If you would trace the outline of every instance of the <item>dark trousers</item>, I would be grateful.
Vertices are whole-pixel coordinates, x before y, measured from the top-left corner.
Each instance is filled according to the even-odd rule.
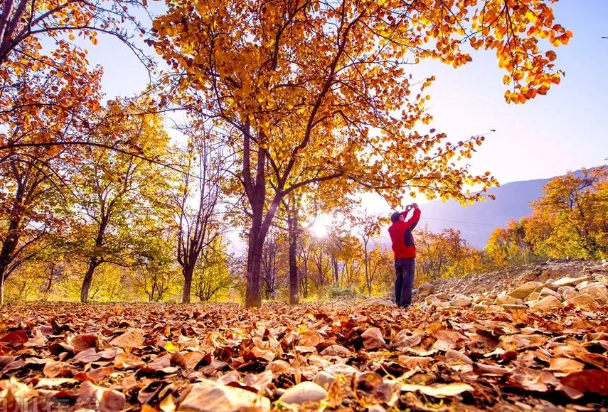
[[[415,268],[415,259],[413,258],[395,259],[396,278],[395,285],[395,301],[398,306],[403,307],[411,305]]]

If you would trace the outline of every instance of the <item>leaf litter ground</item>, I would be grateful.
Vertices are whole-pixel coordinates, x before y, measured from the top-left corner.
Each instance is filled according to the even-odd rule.
[[[299,305],[268,304],[259,309],[246,310],[232,304],[184,305],[156,304],[10,304],[0,308],[0,411],[67,410],[101,410],[105,411],[134,410],[171,412],[176,410],[215,411],[318,410],[353,411],[521,411],[608,411],[608,316],[606,308],[587,312],[571,307],[543,313],[516,311],[486,313],[421,306],[405,311],[379,300],[352,300],[332,303]]]

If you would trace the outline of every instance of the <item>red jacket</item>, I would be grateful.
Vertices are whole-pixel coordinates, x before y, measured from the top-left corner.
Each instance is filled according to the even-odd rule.
[[[420,218],[421,213],[419,208],[415,208],[412,217],[406,221],[398,221],[392,224],[388,229],[392,242],[392,249],[394,253],[394,259],[412,258],[416,258],[416,250],[411,232],[416,226]],[[402,215],[405,217],[408,213],[403,211]]]

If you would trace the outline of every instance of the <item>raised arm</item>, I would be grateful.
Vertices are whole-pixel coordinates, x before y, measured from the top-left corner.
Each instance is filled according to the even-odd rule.
[[[406,207],[406,211],[404,212],[404,216],[406,215],[410,208],[413,208],[414,210],[412,217],[408,220],[404,222],[406,226],[406,230],[410,230],[414,229],[419,221],[421,213],[421,212],[416,203],[414,203],[410,206]]]

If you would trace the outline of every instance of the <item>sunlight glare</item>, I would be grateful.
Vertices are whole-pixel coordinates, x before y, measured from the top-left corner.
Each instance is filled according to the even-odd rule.
[[[319,220],[318,220],[312,225],[311,230],[315,237],[322,238],[326,236],[327,234],[327,228],[323,221]]]

